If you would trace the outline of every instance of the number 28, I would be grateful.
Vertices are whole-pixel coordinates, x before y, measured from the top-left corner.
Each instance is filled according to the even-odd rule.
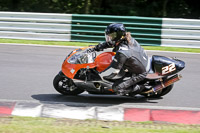
[[[163,75],[167,74],[176,70],[175,63],[173,63],[169,65],[162,68],[162,75]]]

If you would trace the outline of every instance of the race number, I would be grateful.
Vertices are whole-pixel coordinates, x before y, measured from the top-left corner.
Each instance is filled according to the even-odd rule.
[[[175,63],[173,63],[169,65],[162,68],[162,75],[163,75],[167,74],[176,70]]]

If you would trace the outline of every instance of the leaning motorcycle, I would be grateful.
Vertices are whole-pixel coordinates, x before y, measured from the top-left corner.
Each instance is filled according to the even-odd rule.
[[[64,95],[77,95],[82,93],[86,91],[91,94],[116,94],[112,87],[115,81],[109,81],[100,76],[100,73],[104,71],[111,63],[115,55],[115,52],[102,52],[100,53],[93,50],[93,46],[89,46],[91,47],[86,47],[73,50],[66,58],[63,63],[61,71],[56,75],[53,81],[54,88],[60,93]],[[175,82],[177,82],[182,76],[177,73],[184,69],[185,65],[184,61],[174,58],[170,58],[162,56],[154,55],[149,58],[148,65],[149,66],[148,71],[146,78],[142,81],[137,84],[142,85],[146,88],[138,94],[147,97],[154,97],[158,98],[165,95],[171,91]],[[131,93],[126,96],[132,96]],[[123,72],[126,73],[126,71]]]

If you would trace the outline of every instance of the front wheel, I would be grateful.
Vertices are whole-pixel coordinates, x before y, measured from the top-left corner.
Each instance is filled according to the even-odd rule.
[[[56,75],[53,81],[54,88],[60,93],[64,95],[77,95],[83,92],[85,91],[81,89],[80,89],[77,87],[75,85],[71,79],[66,77],[63,75],[61,75],[60,73]]]

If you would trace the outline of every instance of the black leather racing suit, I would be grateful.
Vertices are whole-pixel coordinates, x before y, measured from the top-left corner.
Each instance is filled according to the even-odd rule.
[[[104,71],[100,74],[104,79],[112,81],[115,81],[115,86],[113,87],[117,90],[115,91],[122,90],[131,89],[132,87],[133,91],[135,91],[134,89],[137,83],[143,80],[146,76],[146,69],[148,61],[148,56],[147,56],[145,51],[144,50],[138,43],[135,39],[132,38],[131,43],[128,44],[128,41],[125,40],[123,41],[115,47],[113,48],[113,52],[116,52],[116,54],[110,66]],[[98,52],[98,50],[102,50],[106,48],[110,48],[112,46],[108,43],[101,43],[103,44],[98,44],[95,48]],[[124,73],[125,71],[127,75],[128,74],[131,76],[127,79],[125,79]]]

